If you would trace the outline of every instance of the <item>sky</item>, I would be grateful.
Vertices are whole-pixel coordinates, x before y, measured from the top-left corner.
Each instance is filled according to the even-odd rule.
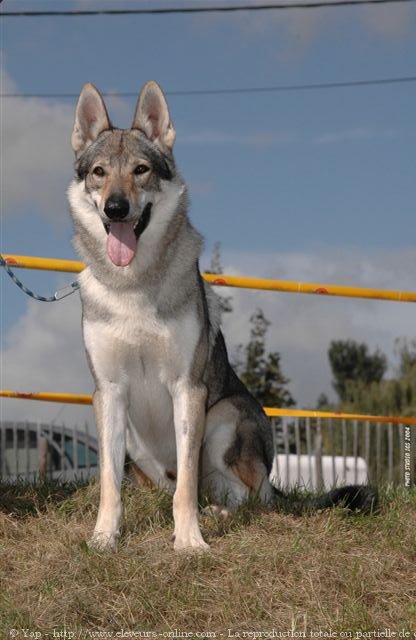
[[[5,253],[76,259],[65,191],[74,173],[70,139],[77,96],[84,82],[93,82],[102,92],[137,93],[147,80],[156,79],[166,93],[177,135],[174,155],[191,191],[190,219],[206,238],[201,268],[208,266],[214,243],[220,241],[223,269],[228,274],[414,291],[416,287],[415,204],[416,82],[328,89],[177,95],[181,91],[257,88],[332,83],[416,76],[416,2],[353,7],[181,15],[1,18],[0,158],[1,198],[0,250]],[[386,352],[390,363],[389,375],[394,375],[396,339],[415,339],[414,306],[407,304],[228,289],[235,310],[224,318],[224,330],[230,353],[248,340],[250,315],[261,307],[270,322],[266,347],[281,354],[282,368],[298,407],[312,407],[322,391],[335,401],[327,353],[331,339],[354,339]],[[93,387],[83,354],[78,293],[57,304],[34,302],[24,295],[4,273],[0,273],[1,389],[89,393]],[[2,1],[0,11],[197,6],[197,0],[118,0]],[[92,420],[91,408],[1,399],[1,420],[58,420],[70,425]],[[46,296],[73,280],[72,275],[19,270],[18,274],[29,287]],[[105,99],[114,124],[129,127],[136,99],[116,96]],[[70,97],[43,98],[41,94],[66,94]],[[4,94],[30,94],[38,97],[8,97]],[[201,5],[220,4],[209,0]]]

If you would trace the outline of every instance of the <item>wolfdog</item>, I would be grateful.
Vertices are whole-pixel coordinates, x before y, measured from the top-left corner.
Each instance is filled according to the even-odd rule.
[[[274,456],[270,423],[260,406],[231,368],[219,322],[220,314],[217,297],[201,276],[198,262],[203,240],[188,218],[187,188],[172,155],[175,133],[165,96],[157,83],[150,80],[140,92],[131,129],[123,130],[112,126],[102,96],[92,84],[85,84],[79,97],[72,136],[76,174],[68,192],[74,227],[74,245],[87,266],[80,276],[83,334],[87,359],[95,382],[94,407],[100,444],[100,506],[91,545],[100,549],[117,547],[121,509],[121,487],[126,453],[134,463],[138,478],[173,491],[174,549],[207,549],[199,527],[198,489],[210,493],[214,509],[226,504],[232,509],[254,494],[264,503],[284,506],[288,498],[270,484],[269,476]],[[369,511],[376,497],[370,488],[353,486],[336,489],[318,499],[305,501],[303,507],[326,507],[343,500],[349,507]]]

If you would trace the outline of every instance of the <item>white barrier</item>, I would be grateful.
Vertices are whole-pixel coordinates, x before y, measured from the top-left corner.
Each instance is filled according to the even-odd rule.
[[[295,487],[302,487],[312,491],[323,488],[327,490],[337,486],[348,484],[366,484],[368,480],[368,471],[366,462],[363,458],[350,456],[333,456],[325,455],[321,456],[322,466],[322,487],[319,486],[319,473],[316,468],[315,459],[307,454],[277,454],[274,458],[270,479],[273,485],[279,488],[287,489]]]

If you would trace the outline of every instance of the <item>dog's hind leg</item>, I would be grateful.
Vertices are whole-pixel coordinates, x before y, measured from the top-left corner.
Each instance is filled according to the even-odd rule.
[[[261,435],[258,431],[256,422],[249,417],[242,417],[240,412],[229,399],[225,399],[213,406],[208,413],[202,453],[202,478],[201,487],[203,492],[207,494],[215,505],[225,505],[229,508],[234,508],[245,501],[250,497],[257,496],[262,502],[267,503],[271,500],[272,492],[265,463],[260,454],[261,448]],[[218,507],[213,510],[218,512]]]

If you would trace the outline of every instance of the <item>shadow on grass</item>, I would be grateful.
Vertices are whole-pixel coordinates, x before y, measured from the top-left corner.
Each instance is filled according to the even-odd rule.
[[[69,482],[60,480],[30,481],[21,479],[12,483],[6,480],[0,480],[0,512],[17,517],[31,516],[45,512],[48,508],[55,507],[65,511],[89,511],[98,507],[98,483],[81,479]],[[256,495],[248,500],[231,514],[230,518],[212,517],[208,519],[216,523],[213,528],[216,535],[222,535],[233,528],[250,524],[258,519],[262,513],[275,511],[296,516],[307,516],[321,510],[314,502],[315,494],[295,489],[286,493],[285,501],[276,500],[273,504],[263,505]],[[144,522],[149,521],[154,525],[172,523],[172,496],[162,489],[143,489],[125,482],[123,486],[123,500],[125,508],[129,515],[128,522],[131,528],[131,522],[140,522],[142,528]],[[379,508],[373,511],[374,515],[386,509],[393,499],[392,492],[381,490]],[[405,493],[409,501],[411,492],[403,492],[396,488],[395,495],[403,501]],[[342,500],[339,509],[349,516],[357,515],[362,517],[362,512],[355,513],[342,508]],[[202,508],[211,502],[205,497],[199,502]],[[305,502],[312,502],[312,509],[304,508]],[[73,499],[81,489],[79,499]],[[412,495],[416,496],[416,489]]]
[[[22,479],[12,482],[5,480],[0,481],[0,512],[19,517],[23,517],[44,512],[48,507],[60,504],[72,496],[80,489],[87,485],[88,481],[76,481],[70,482],[45,480],[45,481],[30,482]]]

